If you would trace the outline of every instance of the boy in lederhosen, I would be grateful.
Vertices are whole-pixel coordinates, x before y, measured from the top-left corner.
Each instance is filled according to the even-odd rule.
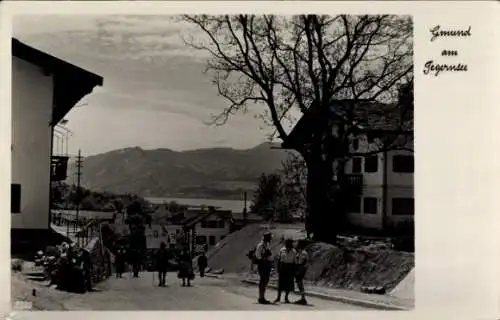
[[[307,244],[305,240],[299,240],[297,244],[297,251],[295,269],[295,277],[301,298],[294,303],[299,304],[306,305],[307,303],[305,296],[305,291],[303,282],[307,269],[308,258],[309,260],[308,254],[305,248]]]
[[[272,266],[272,253],[270,249],[270,245],[272,237],[272,235],[270,232],[266,232],[263,236],[262,241],[259,242],[255,250],[255,260],[257,264],[258,268],[259,276],[259,293],[258,304],[271,304],[265,297],[266,288],[269,282]]]

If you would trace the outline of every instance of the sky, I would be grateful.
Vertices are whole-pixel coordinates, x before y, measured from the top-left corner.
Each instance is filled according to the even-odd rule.
[[[79,148],[85,156],[117,149],[139,146],[144,149],[166,148],[181,151],[201,148],[226,147],[241,149],[251,148],[265,141],[271,129],[254,116],[261,111],[258,107],[248,113],[234,115],[225,126],[208,125],[212,115],[220,112],[228,104],[223,98],[218,97],[216,88],[212,85],[210,76],[203,73],[208,56],[204,53],[185,46],[181,34],[203,35],[198,31],[167,16],[61,16],[26,16],[16,16],[13,22],[13,36],[29,45],[104,77],[104,84],[82,99],[65,118],[69,122],[65,125],[73,133],[68,142],[69,154],[75,154]]]

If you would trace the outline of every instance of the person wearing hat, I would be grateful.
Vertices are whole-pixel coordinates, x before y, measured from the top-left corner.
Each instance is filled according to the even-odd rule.
[[[293,246],[293,239],[286,239],[284,247],[280,249],[277,259],[278,281],[278,293],[275,302],[276,303],[280,302],[281,298],[281,294],[284,290],[285,294],[285,303],[290,303],[289,298],[289,294],[294,288],[294,269],[296,258],[296,252]]]
[[[255,258],[257,263],[259,276],[260,277],[259,284],[259,293],[258,304],[270,304],[270,302],[265,299],[265,294],[266,288],[269,282],[272,266],[272,253],[270,249],[270,245],[272,237],[272,235],[270,232],[266,232],[263,236],[262,240],[258,243],[255,252]]]
[[[295,278],[301,297],[302,298],[294,303],[299,304],[306,305],[307,303],[305,296],[305,291],[303,282],[307,269],[307,265],[309,258],[307,251],[305,250],[307,243],[305,240],[299,240],[297,244],[297,251],[295,271]]]

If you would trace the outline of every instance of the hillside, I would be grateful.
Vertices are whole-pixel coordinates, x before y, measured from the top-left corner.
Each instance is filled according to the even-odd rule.
[[[82,186],[94,191],[106,191],[120,194],[125,193],[137,194],[144,197],[185,197],[198,198],[239,199],[244,191],[250,191],[254,189],[256,180],[261,173],[269,173],[281,167],[281,162],[286,158],[287,150],[271,149],[272,144],[264,143],[254,148],[245,150],[237,150],[229,148],[221,148],[203,149],[179,152],[167,149],[145,150],[137,147],[111,151],[85,158],[82,179]],[[72,183],[74,174],[70,174],[69,183]]]

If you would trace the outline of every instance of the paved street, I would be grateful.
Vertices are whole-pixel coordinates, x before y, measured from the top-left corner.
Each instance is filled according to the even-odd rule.
[[[168,287],[162,288],[153,286],[153,273],[145,273],[140,279],[128,278],[129,275],[122,279],[111,278],[97,287],[98,291],[82,295],[73,295],[63,303],[68,310],[267,310],[271,311],[278,310],[361,310],[365,308],[314,298],[309,299],[310,306],[302,306],[289,304],[271,305],[267,306],[256,304],[257,286],[246,286],[238,282],[207,278],[196,278],[192,287],[181,287],[175,273],[169,273],[167,277]],[[277,291],[269,290],[267,296],[268,300],[274,299]],[[298,296],[292,295],[291,300],[297,300]]]

